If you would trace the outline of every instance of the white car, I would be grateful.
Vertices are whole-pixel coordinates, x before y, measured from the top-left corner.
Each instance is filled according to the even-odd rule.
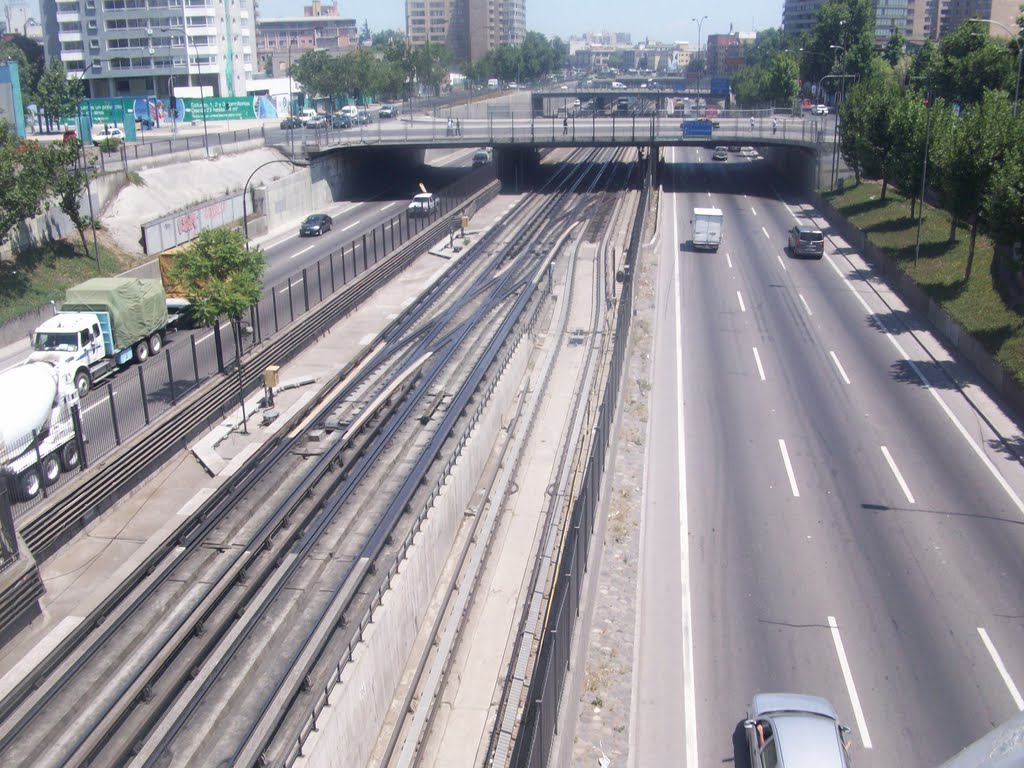
[[[829,109],[827,105],[823,104],[815,104],[812,109],[812,115],[826,115],[829,113]]]
[[[432,193],[427,192],[415,195],[413,199],[407,207],[407,213],[409,217],[422,217],[429,216],[439,208],[439,201],[437,196]]]
[[[121,128],[111,125],[106,125],[101,127],[93,127],[91,134],[92,141],[95,146],[99,146],[102,141],[109,139],[117,139],[124,142],[125,134]]]

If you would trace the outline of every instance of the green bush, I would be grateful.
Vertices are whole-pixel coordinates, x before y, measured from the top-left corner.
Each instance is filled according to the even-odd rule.
[[[120,148],[121,141],[118,137],[110,137],[101,140],[99,145],[100,151],[108,153],[115,152]]]

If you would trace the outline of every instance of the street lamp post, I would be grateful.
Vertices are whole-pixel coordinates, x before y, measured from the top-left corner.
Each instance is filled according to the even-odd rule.
[[[246,246],[246,250],[249,250],[249,242],[247,224],[247,189],[250,183],[257,172],[266,166],[277,163],[288,163],[296,167],[307,167],[309,163],[295,161],[291,159],[274,159],[266,162],[256,167],[247,180],[243,188],[243,232]]]
[[[196,57],[199,70],[200,80],[199,84],[200,90],[200,99],[203,118],[204,138],[204,147],[207,158],[211,157],[210,156],[208,136],[207,115],[205,107],[205,97],[201,80],[201,64],[199,60],[199,56],[198,47],[193,36],[191,40]],[[186,67],[188,67],[188,46],[190,39],[186,29],[182,27],[160,27],[158,31],[165,32],[178,32],[182,33],[184,40],[186,63]],[[190,74],[188,76],[190,80]]]
[[[700,92],[701,69],[705,63],[700,59],[701,43],[701,30],[703,21],[709,18],[706,14],[699,19],[692,17],[692,21],[698,23],[698,45],[697,56],[698,60],[697,77],[697,104],[699,108]],[[705,107],[705,115],[706,113],[706,105]]]
[[[293,113],[293,83],[291,67],[292,61],[292,46],[297,42],[297,38],[292,37],[289,42],[287,51],[288,57],[288,74],[289,88],[288,111],[288,117],[291,117]],[[289,129],[290,149],[290,154],[294,155],[294,128]]]
[[[95,217],[91,192],[91,185],[88,170],[88,160],[85,147],[85,137],[80,134],[84,134],[81,112],[81,97],[76,106],[78,118],[79,139],[81,147],[83,166],[83,172],[85,180],[90,217],[90,224],[94,245],[94,253],[96,261],[97,273],[101,273],[101,263],[96,232]],[[96,65],[99,61],[91,61],[78,76],[76,84],[76,92],[86,73]]]
[[[836,117],[834,131],[833,162],[833,166],[831,180],[831,189],[834,191],[838,176],[839,156],[839,125],[840,121],[839,106],[837,102]],[[843,67],[841,84],[840,89],[843,96],[840,101],[845,102],[845,90],[847,59],[847,51],[845,47],[840,45],[829,45],[830,49],[843,51]]]

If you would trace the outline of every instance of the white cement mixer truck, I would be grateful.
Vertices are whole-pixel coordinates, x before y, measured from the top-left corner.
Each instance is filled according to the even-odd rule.
[[[61,473],[79,468],[81,457],[70,408],[78,402],[77,393],[73,387],[59,387],[59,370],[44,361],[24,364],[0,373],[0,473],[8,486],[10,496],[16,501],[30,500],[42,492],[43,486],[55,484]]]

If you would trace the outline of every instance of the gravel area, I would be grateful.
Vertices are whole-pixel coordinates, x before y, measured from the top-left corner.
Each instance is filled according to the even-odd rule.
[[[652,329],[655,300],[656,250],[642,247],[635,282],[634,311],[628,373],[625,377],[619,438],[615,447],[614,468],[593,622],[590,628],[572,762],[573,766],[625,766],[628,759],[637,588],[647,426],[652,372]],[[647,232],[653,231],[649,218]]]
[[[137,173],[144,183],[126,185],[100,214],[99,218],[105,231],[118,247],[134,255],[142,256],[141,225],[175,212],[242,190],[253,169],[266,162],[286,158],[279,152],[269,148],[218,156],[214,158],[180,162],[147,169]],[[257,171],[250,185],[283,177],[296,170],[281,162]]]

